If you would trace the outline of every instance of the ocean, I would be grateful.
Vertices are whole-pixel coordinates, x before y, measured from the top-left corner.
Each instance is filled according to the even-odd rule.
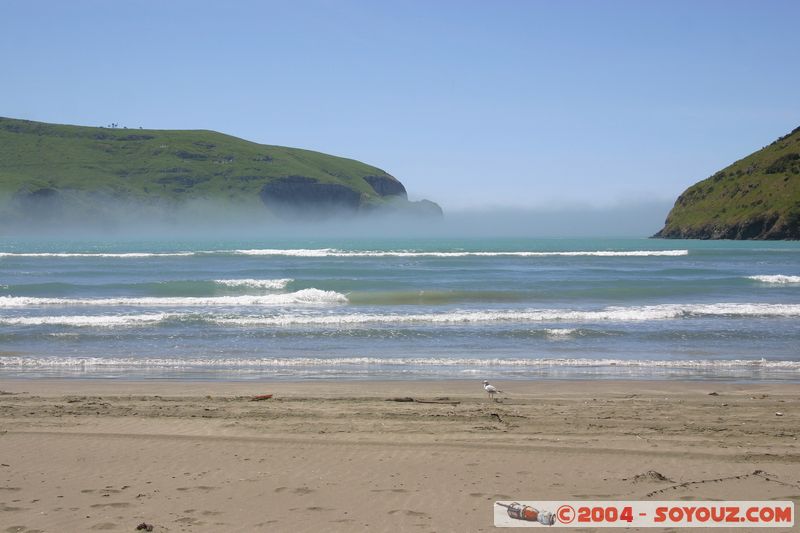
[[[357,379],[660,379],[800,382],[800,242],[675,241],[643,239],[304,239],[66,242],[4,238],[0,240],[0,375],[4,378],[75,378],[240,380]]]

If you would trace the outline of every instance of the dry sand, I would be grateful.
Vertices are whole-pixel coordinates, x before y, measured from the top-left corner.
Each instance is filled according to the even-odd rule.
[[[800,389],[797,385],[652,382],[499,382],[503,401],[489,402],[478,381],[299,383],[211,383],[30,380],[0,383],[0,532],[35,532],[133,531],[144,521],[158,532],[345,531],[492,531],[493,500],[621,499],[640,500],[749,499],[800,500]],[[408,397],[436,403],[386,401],[396,397]],[[251,396],[273,392],[273,399],[253,402]]]

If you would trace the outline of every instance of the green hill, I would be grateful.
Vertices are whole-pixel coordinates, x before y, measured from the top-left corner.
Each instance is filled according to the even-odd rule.
[[[176,206],[191,200],[206,200],[234,206],[265,208],[276,213],[315,216],[333,210],[360,212],[385,209],[441,214],[441,210],[431,202],[408,202],[405,187],[396,179],[381,169],[353,160],[301,149],[259,144],[216,132],[201,130],[150,130],[73,126],[0,118],[0,219],[39,216],[55,218],[77,212],[103,213],[103,206],[123,201],[129,204]]]
[[[712,176],[690,187],[680,195],[665,221],[665,227],[654,237],[673,238],[721,239],[800,239],[800,127],[760,150],[719,171]]]
[[[681,194],[667,217],[664,227],[655,237],[683,239],[800,239],[800,127],[758,151],[721,170],[709,178],[693,185]]]

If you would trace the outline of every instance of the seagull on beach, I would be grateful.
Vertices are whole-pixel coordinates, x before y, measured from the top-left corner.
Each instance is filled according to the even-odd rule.
[[[484,390],[489,394],[490,399],[493,399],[495,394],[499,393],[503,393],[502,392],[492,385],[486,380],[484,380],[483,383]]]

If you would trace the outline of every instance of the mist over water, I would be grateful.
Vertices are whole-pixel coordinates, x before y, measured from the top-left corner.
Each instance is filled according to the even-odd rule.
[[[649,237],[661,228],[672,205],[670,201],[647,201],[632,203],[621,203],[609,206],[556,206],[525,209],[517,207],[511,208],[464,209],[447,212],[444,232],[452,235],[469,236],[498,236],[552,238],[575,237]]]
[[[418,213],[391,210],[359,212],[341,210],[307,215],[275,214],[259,203],[249,204],[194,200],[175,205],[153,204],[105,199],[100,207],[63,209],[59,208],[6,212],[0,225],[0,237],[15,237],[75,240],[96,238],[143,239],[181,238],[338,237],[513,237],[561,237],[650,236],[660,229],[671,206],[668,202],[633,202],[604,207],[590,206],[539,207],[527,209],[513,207],[445,209],[444,217],[422,216]]]

